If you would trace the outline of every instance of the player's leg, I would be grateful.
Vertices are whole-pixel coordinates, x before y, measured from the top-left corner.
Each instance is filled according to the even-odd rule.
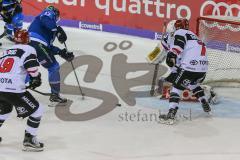
[[[26,130],[25,131],[25,135],[23,143],[23,150],[26,151],[42,151],[44,146],[44,144],[38,141],[36,137],[37,137],[37,132],[40,124],[41,118],[43,114],[43,106],[39,104],[37,100],[27,91],[26,92],[17,94],[15,94],[15,98],[12,102],[17,112],[18,117],[25,118],[27,118],[28,117]]]
[[[204,89],[199,85],[204,81],[206,74],[207,73],[198,72],[200,73],[193,73],[192,75],[194,78],[193,82],[189,86],[188,88],[192,91],[195,96],[199,101],[202,105],[203,110],[206,112],[210,112],[211,110],[211,108],[205,95]]]
[[[67,99],[60,97],[60,68],[59,64],[56,60],[54,56],[54,54],[52,54],[49,48],[40,43],[35,41],[31,41],[30,44],[30,45],[36,49],[37,53],[37,57],[39,62],[42,66],[48,70],[48,78],[51,89],[52,96],[51,94],[50,99],[50,101],[54,102],[65,103],[67,102]]]
[[[0,129],[1,127],[9,116],[12,111],[13,107],[11,104],[7,103],[4,99],[4,95],[3,94],[5,93],[0,92]],[[0,143],[2,140],[2,138],[0,134]]]
[[[177,68],[176,67],[172,67],[174,68],[171,68],[171,73],[166,77],[165,78],[161,77],[158,82],[158,84],[157,93],[162,94],[165,87],[170,87],[173,82],[176,78],[177,74],[178,76],[177,72]]]
[[[181,98],[180,96],[185,88],[185,87],[186,86],[182,85],[184,80],[185,80],[188,75],[184,73],[186,72],[185,71],[180,69],[174,77],[172,77],[171,81],[173,86],[170,92],[169,105],[169,110],[167,115],[163,115],[159,117],[162,119],[167,120],[171,119],[175,119],[177,112],[177,111],[179,107],[179,103]]]
[[[2,126],[5,121],[9,116],[12,111],[13,107],[12,105],[4,101],[0,100],[0,128]]]

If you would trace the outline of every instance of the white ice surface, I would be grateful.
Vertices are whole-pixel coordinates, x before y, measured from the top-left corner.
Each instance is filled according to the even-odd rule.
[[[138,98],[136,106],[128,106],[119,98],[121,105],[109,113],[93,120],[85,121],[61,121],[55,114],[55,108],[47,107],[48,103],[48,97],[33,93],[33,94],[45,107],[45,112],[39,130],[39,134],[38,138],[45,143],[45,151],[38,153],[26,153],[21,151],[24,131],[26,124],[26,120],[21,120],[16,118],[15,111],[0,130],[0,134],[3,138],[0,148],[0,160],[108,160],[240,160],[240,142],[239,138],[240,128],[240,110],[239,89],[234,89],[234,93],[229,89],[218,89],[217,91],[221,97],[221,102],[217,105],[213,106],[213,115],[211,118],[206,116],[202,111],[200,105],[195,103],[181,103],[179,114],[183,114],[188,115],[190,107],[192,111],[192,121],[187,120],[172,126],[160,125],[157,120],[144,119],[144,115],[157,115],[160,110],[167,111],[167,101],[160,100],[156,98]],[[154,48],[157,42],[151,40],[140,38],[107,33],[66,28],[69,39],[67,43],[69,50],[74,50],[76,55],[83,55],[84,54],[98,56],[103,62],[103,67],[95,82],[91,83],[87,83],[83,81],[82,77],[85,73],[86,68],[82,67],[78,68],[77,72],[82,86],[91,88],[95,88],[117,94],[112,84],[110,70],[110,65],[112,56],[119,53],[123,53],[129,57],[128,62],[145,62],[145,55]],[[74,101],[70,112],[77,113],[82,113],[92,109],[101,102],[93,98],[87,97],[83,101],[79,95],[63,95]],[[103,50],[103,46],[108,42],[114,42],[118,44],[124,40],[129,40],[134,43],[131,49],[125,51],[118,49],[110,53]],[[47,82],[47,72],[41,68],[43,75],[43,85],[38,89],[45,92],[49,92],[49,88]],[[71,73],[64,83],[76,85],[73,73]],[[126,114],[135,116],[141,114],[140,118],[124,119]],[[3,44],[2,49],[10,45],[6,40],[2,39]],[[132,73],[129,77],[135,76],[140,73]],[[62,63],[63,59],[57,59]]]

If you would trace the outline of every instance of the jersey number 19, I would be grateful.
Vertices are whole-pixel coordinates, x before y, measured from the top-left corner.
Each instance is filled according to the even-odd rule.
[[[10,72],[12,68],[14,63],[14,59],[12,58],[7,58],[3,59],[0,63],[0,73],[6,73]]]

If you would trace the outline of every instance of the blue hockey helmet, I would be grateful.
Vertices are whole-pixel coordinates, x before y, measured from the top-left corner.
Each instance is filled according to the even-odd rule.
[[[59,21],[60,19],[60,13],[59,9],[53,6],[54,5],[49,5],[46,9],[50,10],[54,12],[56,17],[56,21]]]

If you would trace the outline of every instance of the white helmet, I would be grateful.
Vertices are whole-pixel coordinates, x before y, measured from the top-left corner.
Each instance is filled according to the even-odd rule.
[[[166,31],[168,33],[172,33],[176,31],[174,30],[176,30],[174,25],[175,25],[176,20],[172,20],[167,24]]]

